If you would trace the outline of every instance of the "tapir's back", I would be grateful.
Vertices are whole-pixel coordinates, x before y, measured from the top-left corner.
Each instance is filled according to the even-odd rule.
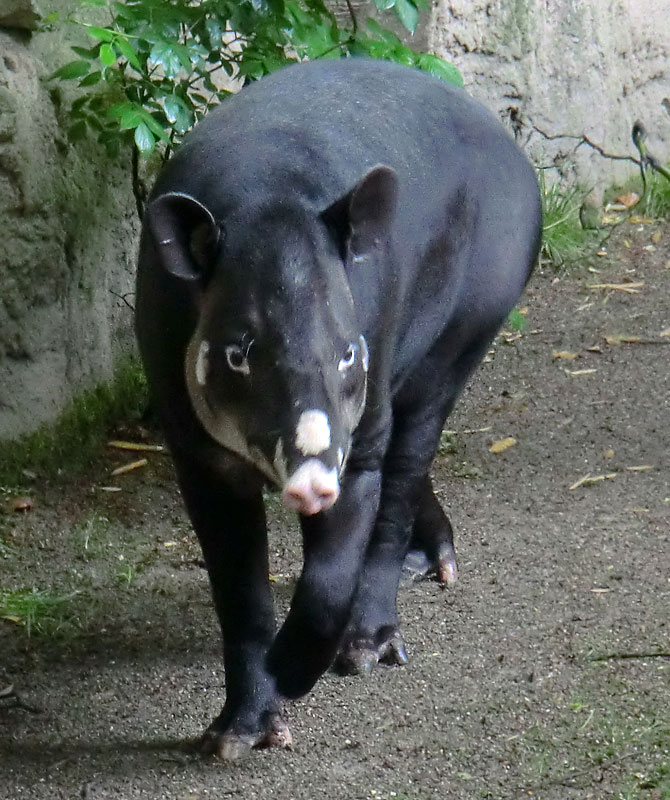
[[[473,178],[484,169],[490,181],[505,183],[509,171],[526,173],[533,184],[532,172],[508,135],[490,113],[461,90],[427,74],[390,63],[365,59],[341,59],[299,64],[281,70],[248,87],[213,111],[189,134],[157,184],[157,193],[177,186],[196,195],[213,210],[223,202],[230,205],[251,202],[254,196],[273,194],[284,185],[320,210],[342,195],[375,163],[387,164],[398,173],[401,185],[401,202],[414,203],[413,193],[420,192],[426,207],[457,182]],[[194,173],[194,159],[205,167]],[[222,199],[221,180],[228,189]]]

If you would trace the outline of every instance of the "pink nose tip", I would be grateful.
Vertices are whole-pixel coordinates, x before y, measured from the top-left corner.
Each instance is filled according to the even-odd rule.
[[[310,459],[299,467],[289,478],[284,486],[282,493],[282,500],[286,506],[305,515],[312,515],[328,509],[334,505],[339,495],[339,485],[336,469],[328,471],[321,461],[317,459]]]

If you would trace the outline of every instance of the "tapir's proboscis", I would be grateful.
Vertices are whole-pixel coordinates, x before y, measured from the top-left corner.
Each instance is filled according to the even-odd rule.
[[[542,224],[535,171],[494,117],[463,91],[413,69],[365,59],[342,59],[291,65],[245,88],[199,121],[160,173],[145,212],[137,284],[136,327],[150,390],[175,462],[181,492],[204,554],[223,637],[226,700],[202,739],[203,751],[234,760],[254,746],[291,745],[291,735],[282,715],[282,701],[304,695],[332,664],[349,673],[365,673],[378,663],[405,664],[407,658],[395,601],[403,566],[450,583],[457,573],[451,526],[434,493],[429,472],[443,425],[465,383],[522,292],[537,255]],[[287,617],[277,632],[270,586],[263,489],[276,487],[285,505],[299,513],[304,562]]]

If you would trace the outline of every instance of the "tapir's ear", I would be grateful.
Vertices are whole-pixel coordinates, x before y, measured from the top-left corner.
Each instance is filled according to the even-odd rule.
[[[386,166],[375,166],[357,183],[354,188],[323,212],[322,217],[337,238],[343,257],[348,254],[355,256],[365,254],[375,248],[387,233],[395,212],[398,190],[398,178],[394,170]]]
[[[150,203],[145,214],[145,222],[153,237],[161,262],[166,270],[177,277],[187,280],[206,280],[210,273],[221,235],[221,231],[210,211],[201,203],[190,195],[179,193],[168,193],[158,197]]]

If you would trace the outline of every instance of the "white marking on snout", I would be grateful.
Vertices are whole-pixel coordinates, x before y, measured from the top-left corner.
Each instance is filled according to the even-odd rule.
[[[339,469],[341,469],[343,465],[344,461],[344,452],[342,448],[338,448],[337,454],[338,460],[338,465]]]
[[[207,377],[209,370],[209,364],[208,355],[210,347],[209,342],[205,340],[202,340],[199,345],[195,367],[195,374],[197,383],[203,387],[206,383]]]
[[[329,448],[331,440],[331,431],[328,417],[326,413],[320,410],[312,409],[302,413],[297,424],[295,444],[296,448],[305,455],[318,455]]]
[[[339,484],[337,468],[328,470],[320,459],[312,458],[301,465],[289,478],[284,485],[282,492],[282,500],[287,507],[297,511],[301,514],[309,516],[326,510],[332,507],[338,498],[339,494]]]

